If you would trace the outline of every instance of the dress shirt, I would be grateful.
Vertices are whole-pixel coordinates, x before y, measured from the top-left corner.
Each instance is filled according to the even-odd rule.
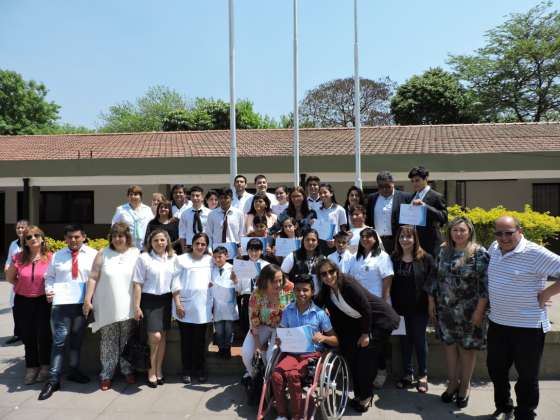
[[[172,205],[172,216],[179,220],[181,219],[181,216],[184,211],[192,207],[192,202],[188,199],[179,210],[175,204]]]
[[[240,199],[237,194],[238,193],[234,191],[231,206],[243,212],[244,212],[245,205],[248,200],[252,199],[253,195],[253,194],[250,193],[246,191],[245,190],[243,194]]]
[[[221,207],[219,207],[210,211],[207,219],[206,230],[210,240],[210,245],[212,248],[222,242],[222,231],[225,213]],[[227,212],[227,227],[226,242],[236,243],[240,244],[240,238],[243,232],[244,226],[244,216],[243,212],[236,208],[230,207]]]
[[[425,195],[427,194],[431,187],[428,184],[425,188],[415,194],[414,199],[417,199],[424,200]]]
[[[176,271],[175,262],[177,257],[175,255],[169,256],[166,254],[162,256],[157,255],[153,250],[149,253],[142,253],[138,259],[134,269],[132,282],[142,284],[142,292],[157,295],[162,295],[171,292],[171,283]]]
[[[246,201],[243,208],[243,212],[246,214],[250,211],[252,204],[254,196],[254,194],[251,198]],[[269,198],[271,207],[278,204],[278,202],[275,195],[271,193],[266,192],[266,196]]]
[[[300,313],[296,303],[292,302],[283,310],[280,325],[281,328],[294,328],[308,326],[311,328],[311,336],[314,336],[318,332],[326,333],[333,330],[329,317],[324,310],[320,308],[312,302],[306,311]],[[322,351],[324,348],[324,344],[312,342],[315,350],[316,351]]]
[[[129,203],[127,203],[117,207],[111,223],[113,225],[118,222],[123,222],[130,226],[134,246],[139,249],[142,249],[147,226],[148,224],[154,217],[151,207],[141,203],[139,207],[135,210],[131,207]]]
[[[79,250],[78,257],[78,278],[72,278],[72,253],[68,247],[66,247],[54,253],[45,275],[45,292],[51,292],[54,288],[54,283],[74,282],[75,281],[83,283],[87,282],[93,263],[98,251],[86,245],[82,245]]]
[[[375,225],[374,227],[379,236],[392,236],[392,225],[391,221],[392,217],[392,212],[394,193],[386,198],[380,194],[377,198],[374,210],[374,217]]]
[[[12,260],[14,256],[22,250],[19,244],[19,240],[17,239],[10,243],[8,251],[8,255],[6,260],[4,269],[7,270],[12,263]]]
[[[195,207],[190,207],[190,208],[182,212],[179,225],[179,238],[184,239],[187,245],[192,245],[192,239],[194,235],[194,229],[193,229],[196,211]],[[200,218],[202,225],[202,232],[204,232],[206,227],[207,221],[208,216],[211,210],[204,206],[197,210],[200,210]]]
[[[545,333],[549,331],[551,327],[546,308],[540,308],[537,294],[545,288],[548,276],[558,279],[560,275],[560,257],[545,248],[523,238],[522,238],[515,249],[503,255],[496,241],[489,247],[490,262],[488,268],[488,282],[490,313],[489,318],[492,322],[506,326],[526,328],[542,328]]]
[[[344,273],[348,273],[349,265],[351,259],[353,255],[347,248],[341,255],[337,250],[328,255],[328,259],[333,262],[339,267],[340,271]]]
[[[339,232],[341,225],[347,224],[347,218],[345,209],[341,206],[333,202],[329,208],[320,208],[317,212],[317,220],[323,223],[330,223],[335,225],[334,231],[331,233],[334,235]]]
[[[271,206],[271,208],[272,212],[278,216],[279,215],[285,210],[288,208],[289,204],[287,201],[286,203],[282,204],[278,203]]]
[[[317,212],[319,211],[322,206],[322,199],[321,201],[320,197],[314,198],[310,196],[307,196],[308,206],[308,208],[316,211]]]
[[[349,264],[349,274],[357,280],[371,293],[378,297],[382,297],[383,287],[383,282],[385,278],[394,275],[393,266],[392,262],[389,256],[386,252],[382,251],[376,256],[374,256],[370,253],[365,259],[357,255],[353,256]]]

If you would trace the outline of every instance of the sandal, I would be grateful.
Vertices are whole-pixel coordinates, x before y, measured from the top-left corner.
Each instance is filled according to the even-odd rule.
[[[399,389],[407,389],[412,387],[413,380],[413,376],[412,375],[408,375],[403,377],[396,383],[396,388]]]
[[[421,393],[427,393],[429,389],[429,387],[427,379],[425,380],[418,380],[416,387],[417,391]]]

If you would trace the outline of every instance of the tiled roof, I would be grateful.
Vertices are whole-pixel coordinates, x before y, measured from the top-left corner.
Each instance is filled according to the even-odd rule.
[[[161,132],[114,134],[11,136],[0,136],[0,161],[27,160],[44,160],[106,158],[227,157],[230,151],[230,133],[226,130],[199,132]],[[361,150],[363,155],[386,154],[450,154],[560,151],[560,123],[517,123],[513,124],[488,124],[421,126],[395,126],[363,127],[361,133]],[[257,130],[237,130],[238,157],[292,156],[292,129],[261,129]],[[347,128],[329,129],[300,129],[300,156],[354,155],[354,130]]]

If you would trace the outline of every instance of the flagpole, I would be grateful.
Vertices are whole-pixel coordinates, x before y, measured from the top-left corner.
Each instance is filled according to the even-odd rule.
[[[230,104],[230,185],[233,190],[234,186],[234,180],[237,174],[237,150],[236,127],[236,108],[235,85],[235,44],[234,31],[235,27],[234,10],[234,0],[229,0],[228,8],[229,14],[229,82]]]
[[[298,186],[300,182],[299,149],[299,116],[298,93],[298,0],[293,0],[293,156],[294,186]]]
[[[359,68],[358,28],[358,21],[357,0],[354,0],[354,107],[355,125],[354,123],[355,131],[355,186],[361,189],[362,188],[361,167],[361,128],[360,91]]]

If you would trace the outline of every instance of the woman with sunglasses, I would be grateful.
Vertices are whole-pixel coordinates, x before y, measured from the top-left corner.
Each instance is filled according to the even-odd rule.
[[[488,282],[487,273],[489,261],[488,254],[482,245],[477,244],[474,226],[468,218],[460,217],[448,223],[446,241],[441,247],[437,261],[437,270],[435,279],[428,289],[429,297],[429,312],[437,327],[438,335],[444,344],[448,374],[447,390],[441,395],[442,401],[448,403],[454,401],[460,409],[468,405],[471,378],[476,362],[476,352],[486,347],[487,324],[486,311],[488,300]]]
[[[48,378],[48,373],[51,351],[51,331],[50,322],[51,304],[46,300],[44,277],[52,256],[47,249],[43,231],[36,226],[31,225],[27,227],[23,234],[23,250],[12,258],[12,263],[6,273],[6,280],[14,285],[16,316],[20,328],[25,350],[26,371],[24,381],[26,385],[44,381]]]
[[[353,383],[354,398],[351,402],[352,407],[359,412],[366,412],[371,405],[373,396],[373,381],[377,373],[378,356],[386,344],[392,331],[398,327],[400,318],[390,305],[380,298],[372,294],[351,276],[341,273],[336,264],[327,258],[318,262],[315,272],[320,279],[323,285],[317,300],[318,305],[328,309],[334,330],[339,339],[339,349],[349,366]]]

